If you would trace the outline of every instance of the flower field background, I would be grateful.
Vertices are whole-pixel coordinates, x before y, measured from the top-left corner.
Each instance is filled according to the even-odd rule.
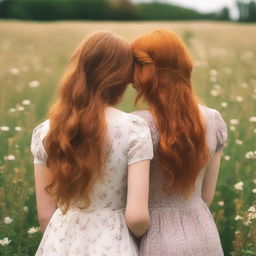
[[[189,22],[169,22],[163,23],[149,22],[145,23],[81,22],[63,22],[41,23],[10,21],[0,21],[0,173],[0,256],[33,256],[41,237],[38,227],[33,176],[33,166],[30,145],[32,129],[46,118],[47,109],[53,102],[59,80],[69,58],[75,47],[88,33],[101,30],[114,32],[131,40],[144,33],[159,28],[171,29],[180,34],[189,48],[194,61],[193,83],[201,102],[220,111],[228,126],[229,138],[224,150],[221,169],[216,194],[211,209],[219,230],[223,247],[226,255],[239,256],[256,255],[256,102],[256,25],[251,25],[227,23]],[[121,109],[129,112],[134,110],[133,102],[135,93],[132,88],[129,88],[121,105]]]

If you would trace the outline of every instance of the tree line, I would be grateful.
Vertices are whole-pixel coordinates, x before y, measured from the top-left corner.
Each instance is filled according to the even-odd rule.
[[[203,14],[195,10],[174,5],[165,2],[155,1],[147,3],[133,3],[129,0],[0,0],[0,18],[16,19],[37,20],[47,21],[48,20],[198,20],[202,19],[217,20],[230,20],[230,13],[228,8],[224,7],[220,12]],[[251,2],[237,1],[237,5],[239,12],[239,21],[247,22],[245,21],[254,22],[256,18],[256,5],[255,0],[249,1]]]
[[[240,1],[236,1],[239,13],[239,21],[244,22],[256,22],[256,2],[252,0],[248,2]]]

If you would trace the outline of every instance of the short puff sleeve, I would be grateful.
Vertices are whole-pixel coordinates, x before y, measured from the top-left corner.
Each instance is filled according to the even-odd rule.
[[[153,157],[153,147],[150,130],[145,120],[135,115],[131,114],[129,131],[128,132],[128,137],[129,141],[128,146],[128,153],[127,157],[128,161],[128,165],[145,160],[151,160]]]
[[[224,120],[223,119],[221,114],[217,111],[216,110],[214,116],[216,127],[216,137],[217,141],[215,153],[220,152],[221,152],[223,148],[228,136],[227,127],[227,126]]]
[[[48,130],[49,122],[47,119],[46,121],[45,121],[34,128],[32,133],[31,146],[31,151],[33,155],[34,158],[33,163],[36,164],[46,165],[47,153],[45,149],[43,144],[43,140],[46,135]]]

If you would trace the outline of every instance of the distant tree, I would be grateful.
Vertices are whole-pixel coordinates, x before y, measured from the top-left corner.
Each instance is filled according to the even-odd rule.
[[[255,0],[251,0],[250,2],[246,1],[247,2],[239,0],[236,3],[238,8],[239,14],[239,21],[246,22],[255,22],[256,20],[256,4]]]
[[[109,0],[110,6],[111,4],[111,9],[109,18],[115,20],[133,20],[137,18],[137,12],[136,8],[134,4],[132,4],[130,0]]]
[[[8,17],[8,6],[9,2],[6,0],[2,0],[2,1],[0,0],[0,17],[4,17],[2,18]]]
[[[255,22],[256,20],[256,2],[254,1],[250,1],[248,5],[248,21],[251,22]]]
[[[108,0],[4,0],[4,2],[0,2],[0,10],[2,10],[3,3],[5,3],[4,7],[4,13],[0,12],[0,17],[24,19],[39,20],[81,19],[102,20],[108,19],[109,12],[110,10]]]
[[[146,3],[142,3],[138,4],[138,7],[139,19],[146,20],[189,20],[206,19],[210,17],[214,19],[214,15],[210,14],[208,17],[208,14],[202,14],[192,9],[184,8],[179,6],[173,5],[163,2],[159,2],[153,1],[155,2]]]
[[[247,21],[248,19],[248,4],[246,2],[239,0],[236,3],[238,8],[239,14],[239,21]]]
[[[93,20],[104,20],[109,19],[110,7],[109,1],[107,0],[66,0],[66,1],[70,2],[70,7],[72,11],[72,15],[74,17],[70,19]],[[59,1],[61,0],[57,0],[57,2]]]
[[[220,11],[219,16],[220,21],[221,20],[226,20],[224,21],[229,20],[230,20],[230,11],[228,7],[225,7]]]
[[[195,10],[169,4],[168,2],[156,1],[145,3],[136,3],[131,0],[0,0],[0,18],[22,19],[33,20],[95,20],[200,20],[204,19],[215,20],[220,19],[220,15],[217,13],[213,13],[203,14]],[[221,14],[221,18],[225,20],[229,18],[229,10],[224,8]],[[255,11],[254,4],[250,10],[250,17],[253,17]]]

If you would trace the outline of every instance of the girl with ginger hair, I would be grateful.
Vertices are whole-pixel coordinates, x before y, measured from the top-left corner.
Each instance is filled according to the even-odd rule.
[[[145,120],[135,115],[122,112],[114,107],[120,101],[127,86],[132,80],[134,65],[134,60],[131,45],[125,40],[110,33],[100,32],[92,35],[85,39],[73,54],[61,83],[59,96],[49,113],[49,118],[34,128],[32,137],[31,150],[34,156],[36,194],[39,222],[44,235],[35,256],[63,256],[68,255],[85,256],[137,256],[138,252],[133,239],[128,230],[127,225],[135,236],[140,236],[147,230],[149,223],[148,203],[149,170],[150,160],[153,156],[153,150],[150,132]]]
[[[222,256],[223,252],[218,232],[215,223],[208,207],[213,199],[218,176],[221,156],[220,152],[227,137],[226,125],[218,111],[198,104],[191,85],[192,60],[182,40],[174,33],[167,30],[158,30],[139,38],[132,43],[135,60],[134,86],[138,91],[137,100],[142,97],[149,105],[149,111],[137,111],[137,115],[146,120],[150,128],[154,149],[154,158],[151,163],[150,174],[150,187],[149,202],[151,223],[148,232],[142,237],[140,250],[141,256]]]

